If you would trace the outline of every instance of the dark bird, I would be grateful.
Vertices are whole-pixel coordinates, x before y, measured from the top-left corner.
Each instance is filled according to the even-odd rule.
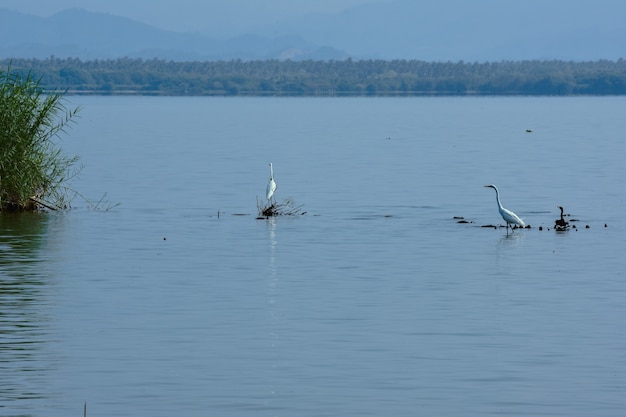
[[[555,221],[555,230],[557,230],[561,231],[566,230],[569,224],[564,218],[564,210],[562,206],[557,206],[560,210],[560,218],[556,220]]]

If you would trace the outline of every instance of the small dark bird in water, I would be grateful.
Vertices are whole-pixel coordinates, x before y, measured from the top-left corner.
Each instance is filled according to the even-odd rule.
[[[560,218],[555,221],[555,230],[562,231],[567,230],[567,228],[569,224],[564,218],[564,210],[562,206],[557,206],[560,210]]]

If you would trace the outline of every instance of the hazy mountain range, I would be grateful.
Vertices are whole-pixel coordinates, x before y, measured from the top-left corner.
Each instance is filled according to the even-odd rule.
[[[231,39],[213,39],[199,33],[185,33],[168,31],[123,17],[77,9],[69,9],[48,17],[30,15],[0,8],[0,57],[43,58],[51,56],[87,59],[101,59],[125,57],[157,58],[170,60],[287,59],[416,59],[428,61],[488,61],[538,59],[558,59],[579,61],[605,59],[615,60],[626,56],[626,8],[623,0],[596,0],[591,7],[579,7],[573,0],[527,0],[523,1],[483,0],[474,2],[453,0],[424,1],[398,0],[388,3],[373,3],[330,14],[310,14],[297,19],[265,25],[261,23]]]

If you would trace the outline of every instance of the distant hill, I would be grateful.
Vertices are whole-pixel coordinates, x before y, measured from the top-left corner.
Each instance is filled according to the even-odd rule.
[[[120,57],[143,58],[147,59],[156,58],[180,61],[195,60],[266,59],[344,59],[347,54],[329,47],[319,46],[295,36],[282,36],[275,38],[253,35],[245,35],[227,40],[213,40],[199,34],[181,33],[163,30],[130,19],[107,14],[89,12],[81,9],[70,9],[46,18],[0,9],[0,57],[22,58],[71,57],[85,59],[112,59]]]
[[[626,58],[626,2],[619,0],[574,1],[570,0],[526,0],[522,1],[502,0],[396,0],[383,3],[374,2],[349,9],[341,13],[310,15],[299,19],[276,23],[256,33],[277,34],[294,33],[314,43],[324,43],[349,52],[353,58],[412,59],[431,61],[454,61],[463,60],[473,62],[534,59],[589,60]]]
[[[224,40],[212,39],[199,33],[183,33],[164,30],[122,17],[76,9],[69,9],[47,18],[0,9],[0,57],[46,58],[51,56],[87,59],[113,59],[122,57],[184,61],[194,60],[267,59],[315,60],[368,59],[413,59],[434,62],[460,61],[473,62],[536,60],[569,60],[576,61],[615,60],[626,57],[626,3],[622,0],[526,0],[522,1],[488,0],[397,0],[382,2],[373,1],[369,4],[353,7],[338,13],[314,14],[266,24],[261,19],[247,27],[238,37]]]

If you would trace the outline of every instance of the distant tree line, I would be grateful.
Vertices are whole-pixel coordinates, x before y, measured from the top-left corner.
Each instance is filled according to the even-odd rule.
[[[227,95],[342,96],[374,96],[471,95],[626,95],[626,59],[577,62],[554,60],[505,61],[480,63],[474,62],[428,62],[416,60],[378,60],[284,61],[280,60],[184,62],[178,62],[155,59],[150,60],[126,58],[83,61],[79,59],[50,57],[46,59],[3,59],[0,63],[6,69],[9,65],[13,71],[31,72],[41,79],[42,84],[55,91],[66,91],[71,94],[98,94],[183,95]]]

